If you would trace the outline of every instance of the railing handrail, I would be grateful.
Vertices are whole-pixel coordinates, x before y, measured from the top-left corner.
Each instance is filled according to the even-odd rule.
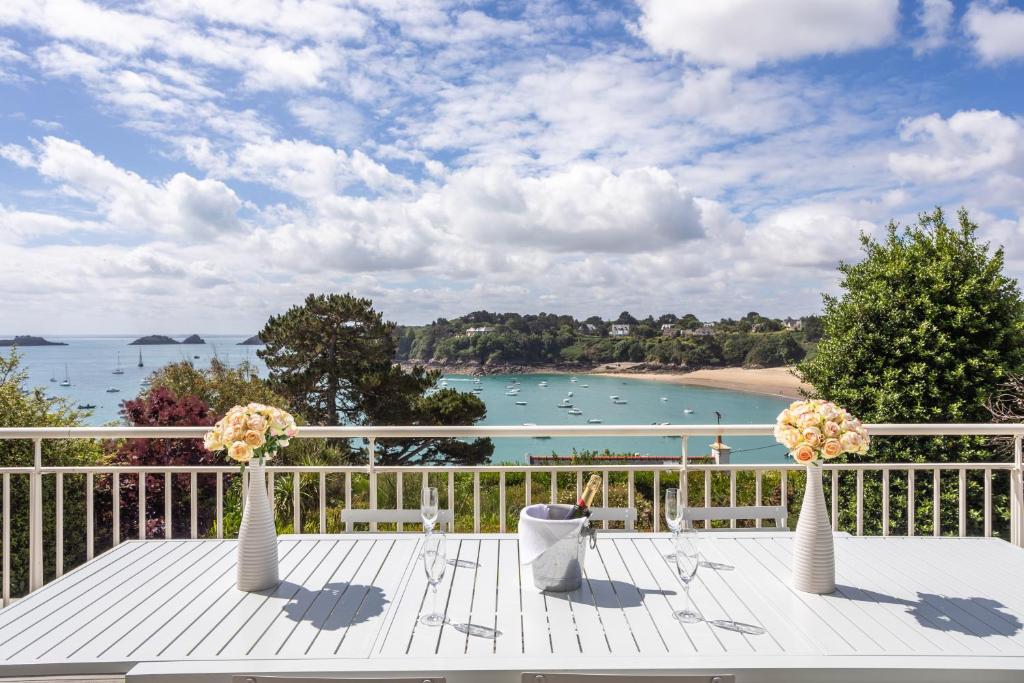
[[[746,424],[700,425],[670,424],[665,425],[549,425],[417,426],[306,426],[300,428],[298,438],[372,438],[376,439],[405,438],[528,437],[535,436],[566,437],[593,436],[707,436],[721,434],[727,436],[757,436],[772,435],[774,424]],[[200,438],[211,428],[207,426],[167,427],[106,426],[102,427],[30,427],[0,428],[0,440],[68,439],[83,438],[103,439],[136,438]],[[964,423],[913,423],[899,424],[866,424],[870,436],[1024,436],[1024,424]]]

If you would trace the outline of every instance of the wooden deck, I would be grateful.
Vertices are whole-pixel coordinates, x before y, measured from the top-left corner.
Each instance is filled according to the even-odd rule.
[[[127,541],[0,612],[0,676],[126,674],[130,680],[226,680],[231,673],[403,672],[407,675],[447,675],[449,680],[519,681],[520,672],[563,670],[732,673],[741,681],[782,680],[1024,680],[1024,551],[997,539],[836,537],[838,592],[827,597],[798,593],[788,586],[792,537],[784,533],[721,533],[701,536],[702,549],[710,561],[731,565],[733,570],[700,569],[692,595],[707,622],[683,627],[670,614],[683,600],[666,536],[615,532],[600,535],[597,551],[588,553],[584,586],[570,594],[543,593],[533,588],[530,570],[519,565],[517,540],[511,535],[449,535],[449,568],[438,590],[449,624],[436,629],[419,625],[418,616],[430,606],[426,577],[417,559],[419,535],[371,534],[280,538],[281,583],[274,589],[249,595],[234,589],[235,541],[202,540]],[[759,626],[766,632],[753,636],[713,624],[724,620]],[[462,623],[499,631],[497,638],[468,636]]]

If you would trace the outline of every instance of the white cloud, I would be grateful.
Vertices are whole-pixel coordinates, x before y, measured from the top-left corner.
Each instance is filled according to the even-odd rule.
[[[1024,130],[1019,120],[996,111],[983,111],[972,110],[958,112],[945,119],[938,114],[904,120],[900,127],[900,140],[913,145],[909,151],[889,153],[889,166],[894,173],[908,179],[928,181],[945,181],[965,179],[980,174],[1013,167],[1024,159]]]
[[[844,207],[827,204],[815,204],[793,207],[776,212],[762,220],[746,234],[746,243],[751,251],[757,254],[759,262],[756,266],[778,273],[793,267],[808,267],[833,270],[840,260],[854,260],[860,248],[859,236],[861,232],[873,233],[876,227],[873,222],[852,217]]]
[[[639,24],[641,34],[656,51],[664,53],[681,53],[693,62],[749,69],[761,63],[790,60],[812,55],[843,53],[886,44],[894,37],[899,16],[899,0],[814,0],[776,0],[770,3],[758,0],[638,0],[643,12]]]
[[[289,104],[289,111],[304,127],[340,145],[351,145],[359,142],[364,133],[366,123],[364,115],[358,108],[346,102],[324,97],[314,97],[292,100]]]
[[[915,15],[921,27],[922,34],[912,42],[913,51],[917,56],[936,50],[947,43],[955,6],[951,0],[920,0],[920,5]]]
[[[964,30],[972,40],[973,48],[983,61],[992,63],[1015,59],[1024,57],[1024,11],[1008,6],[1001,2],[991,3],[973,2],[963,17]]]
[[[95,211],[112,230],[136,234],[154,233],[193,238],[209,238],[241,227],[237,214],[242,202],[229,187],[216,180],[199,180],[178,172],[167,183],[153,184],[134,173],[120,168],[77,143],[54,137],[46,137],[37,146],[37,152],[29,162],[42,176],[57,183],[61,192]]]

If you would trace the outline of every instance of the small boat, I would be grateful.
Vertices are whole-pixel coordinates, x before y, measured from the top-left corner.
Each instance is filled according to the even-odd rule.
[[[582,415],[582,411],[574,408],[568,411],[568,414],[573,415]]]
[[[569,403],[562,403],[557,406],[558,408],[563,409],[570,409],[574,407],[573,404]]]
[[[564,403],[570,403],[571,401],[572,400],[568,397],[564,397],[561,402]]]
[[[668,401],[668,398],[666,397],[660,397],[660,401],[664,402]]]
[[[472,391],[470,392],[477,393],[482,393],[483,389],[481,388],[474,388],[470,390]]]
[[[575,383],[578,381],[576,377],[571,377],[570,380],[570,382]]]
[[[568,397],[572,397],[574,395],[572,391],[570,391],[566,393]]]
[[[589,385],[587,384],[581,384],[580,386],[583,388],[589,388]]]
[[[148,378],[143,378],[145,379],[141,380],[140,385],[144,387],[147,387],[151,385],[151,380]]]
[[[121,365],[119,351],[117,354],[116,366],[112,373],[112,374],[117,375],[123,375],[124,371]]]
[[[617,395],[610,395],[609,398],[614,401],[615,400],[619,399],[619,396]]]
[[[661,426],[667,426],[671,424],[668,422],[659,422],[661,423],[657,423]]]
[[[618,405],[624,405],[628,403],[628,401],[626,400],[620,399],[616,399],[612,401],[612,403]]]
[[[56,373],[55,369],[54,371],[51,375],[50,382],[57,382]]]
[[[88,410],[95,409],[97,405],[88,403],[83,403],[85,404],[79,404],[77,405],[77,409],[82,410]]]
[[[537,426],[536,423],[522,423],[522,426],[532,427],[533,426]]]
[[[507,396],[515,396],[519,394],[519,390],[517,389],[513,389],[505,392],[506,397]]]
[[[695,412],[691,409],[684,409],[684,414],[692,414]]]
[[[516,401],[515,404],[516,405],[524,406],[528,404],[527,403],[526,401]]]
[[[546,387],[548,386],[548,382],[546,381],[542,381],[538,383],[538,386],[542,387]]]
[[[144,367],[141,348],[139,351],[139,356],[137,366],[140,367]]]
[[[68,370],[68,366],[65,364],[65,378],[60,382],[60,386],[67,387],[71,386],[71,383]]]
[[[198,359],[201,357],[198,355],[194,355],[193,357],[194,359]]]
[[[110,387],[106,389],[107,394],[108,393],[119,393],[121,389],[114,387]]]
[[[602,420],[595,418],[591,418],[586,421],[590,424],[601,424]]]

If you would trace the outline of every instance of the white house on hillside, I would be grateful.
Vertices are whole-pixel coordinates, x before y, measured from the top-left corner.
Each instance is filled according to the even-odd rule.
[[[629,336],[631,332],[631,325],[627,324],[612,324],[610,328],[610,336],[616,337],[620,337]]]
[[[493,332],[496,328],[492,326],[482,326],[480,327],[475,327],[469,328],[464,332],[468,336],[472,336],[477,334],[481,334]]]

